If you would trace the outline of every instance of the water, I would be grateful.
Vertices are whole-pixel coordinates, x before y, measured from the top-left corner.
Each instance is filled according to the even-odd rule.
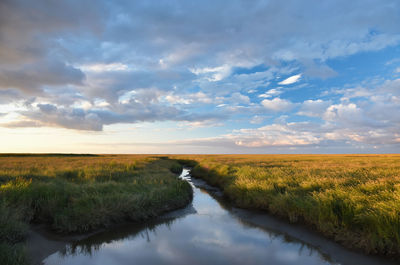
[[[194,196],[192,204],[182,210],[176,211],[164,216],[158,220],[141,225],[133,224],[122,226],[111,231],[100,233],[85,239],[67,244],[63,249],[52,254],[43,260],[43,264],[52,265],[86,265],[95,264],[102,265],[161,264],[275,264],[279,265],[294,264],[298,265],[337,264],[395,264],[386,260],[382,260],[349,251],[330,241],[299,228],[270,217],[266,214],[236,209],[231,207],[212,192],[210,193],[201,188],[205,183],[199,180],[191,180],[188,169],[184,169],[181,176],[192,184],[194,192]]]

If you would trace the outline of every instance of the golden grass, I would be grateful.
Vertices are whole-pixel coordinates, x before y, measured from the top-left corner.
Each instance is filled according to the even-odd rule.
[[[177,162],[190,165],[194,176],[203,178],[213,185],[219,186],[227,197],[240,207],[264,210],[283,217],[293,222],[300,222],[310,225],[325,235],[350,247],[362,249],[369,253],[400,256],[400,155],[172,155],[167,157],[140,155],[65,156],[61,155],[21,156],[0,156],[0,215],[5,218],[0,218],[0,258],[21,257],[19,239],[23,238],[25,224],[33,221],[49,224],[53,229],[63,232],[90,230],[124,220],[143,220],[164,211],[185,205],[191,197],[190,185],[178,180],[172,172],[179,172],[181,168]],[[12,252],[14,256],[5,256],[1,253]],[[19,248],[12,248],[13,244]]]
[[[23,248],[19,242],[23,239],[29,222],[44,223],[56,231],[65,233],[74,232],[85,232],[128,220],[133,221],[140,221],[157,216],[166,211],[185,206],[191,200],[192,192],[190,185],[186,182],[179,179],[174,173],[179,173],[182,168],[176,161],[158,156],[132,155],[78,156],[66,155],[26,155],[20,156],[6,155],[0,156],[0,264],[22,264],[24,260]]]
[[[287,218],[292,222],[300,222],[308,224],[314,227],[325,235],[334,239],[349,247],[362,249],[369,253],[377,253],[385,255],[400,256],[400,155],[189,155],[173,156],[173,158],[194,160],[198,163],[191,172],[194,176],[203,178],[211,184],[216,185],[223,189],[224,194],[238,206],[245,208],[251,208],[265,210],[277,215]]]

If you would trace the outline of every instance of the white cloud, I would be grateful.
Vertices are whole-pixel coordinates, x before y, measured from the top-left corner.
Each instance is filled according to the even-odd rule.
[[[220,121],[217,119],[210,119],[209,120],[199,121],[188,122],[190,121],[181,122],[178,126],[181,128],[188,129],[204,128],[209,127],[217,127],[225,125]]]
[[[249,97],[240,93],[236,92],[235,93],[234,92],[230,98],[230,101],[235,104],[249,104],[250,102],[250,101]]]
[[[254,115],[250,121],[251,124],[260,124],[264,122],[268,117],[264,116],[256,115],[255,116]]]
[[[301,104],[298,114],[308,116],[321,118],[321,122],[287,122],[285,116],[281,119],[276,119],[273,124],[254,129],[241,129],[235,130],[230,134],[207,140],[214,144],[226,146],[236,145],[239,150],[245,150],[240,148],[276,148],[281,147],[310,148],[318,146],[324,150],[345,150],[356,150],[353,148],[368,148],[362,150],[377,150],[374,148],[388,148],[384,150],[396,150],[400,141],[400,114],[400,99],[399,94],[400,80],[388,80],[374,88],[357,87],[357,89],[346,89],[340,92],[348,96],[348,100],[333,104],[331,100],[325,101],[321,99],[307,100]],[[262,100],[264,107],[276,111],[290,108],[295,104],[279,98]],[[251,120],[251,124],[258,124],[263,122],[265,117],[256,114]],[[264,149],[268,150],[279,150],[277,149]]]
[[[100,108],[104,108],[110,106],[110,104],[106,101],[102,99],[98,99],[94,100],[94,103],[95,107]]]
[[[209,95],[208,95],[203,92],[199,92],[189,95],[189,98],[192,99],[192,102],[199,102],[207,104],[209,104],[213,103],[215,99],[214,99]]]
[[[298,75],[294,75],[278,83],[280,85],[289,85],[295,83],[299,81],[302,75],[303,74],[296,74]]]
[[[287,111],[293,108],[294,106],[295,105],[291,102],[287,100],[279,98],[275,98],[271,100],[267,99],[265,99],[260,103],[267,109],[276,112]]]
[[[167,95],[165,98],[169,103],[174,104],[189,104],[193,101],[191,99],[187,99],[176,95],[170,94],[171,95]]]
[[[331,103],[331,101],[324,101],[320,99],[316,99],[318,100],[307,100],[303,102],[299,111],[297,114],[300,115],[312,117],[321,117],[325,112],[327,108]]]
[[[362,110],[361,109],[357,107],[357,105],[353,103],[348,103],[350,104],[335,104],[328,107],[323,115],[323,116],[326,121],[338,121],[342,122],[351,123],[356,119],[359,119],[361,115]]]
[[[91,64],[87,64],[79,66],[80,69],[86,72],[100,72],[119,71],[127,71],[132,69],[127,65],[122,63],[117,62],[119,63],[112,63],[108,64],[102,63]]]
[[[173,51],[165,57],[161,59],[159,59],[159,65],[163,68],[167,68],[173,66],[191,58],[197,54],[201,49],[198,44],[194,43],[191,43]]]
[[[291,146],[318,144],[320,141],[319,137],[315,133],[311,131],[303,130],[300,128],[307,128],[309,124],[307,123],[289,123],[285,124],[273,124],[265,126],[255,129],[241,129],[228,137],[235,141],[236,145],[250,147],[275,146]]]
[[[271,98],[271,97],[280,95],[282,92],[281,90],[277,89],[271,89],[266,92],[262,94],[258,95],[258,97],[263,98]]]
[[[215,67],[195,68],[188,69],[192,72],[197,75],[204,76],[205,79],[212,82],[220,81],[230,75],[232,71],[231,66],[225,65],[221,65],[223,66]]]

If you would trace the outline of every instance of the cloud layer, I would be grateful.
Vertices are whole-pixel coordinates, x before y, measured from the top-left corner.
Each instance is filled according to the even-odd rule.
[[[388,55],[384,52],[400,46],[400,3],[396,1],[322,1],[312,0],[306,2],[292,1],[160,1],[49,1],[5,0],[0,3],[0,126],[17,129],[25,127],[56,127],[84,131],[103,131],[105,126],[170,121],[193,128],[224,127],[225,131],[217,130],[206,138],[201,134],[191,140],[198,143],[217,141],[240,148],[254,148],[278,146],[322,146],[340,143],[358,146],[399,145],[400,91],[398,51],[394,50]],[[382,58],[389,58],[381,66],[371,67]],[[370,58],[370,62],[362,61],[362,56]]]

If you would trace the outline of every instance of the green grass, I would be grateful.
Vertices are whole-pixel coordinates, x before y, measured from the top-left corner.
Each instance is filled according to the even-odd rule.
[[[9,207],[4,200],[0,202],[0,264],[14,264],[18,265],[23,264],[27,264],[23,245],[20,243],[25,237],[27,230],[27,224],[22,221],[23,219],[22,212],[17,208]]]
[[[351,248],[361,249],[368,253],[372,253],[400,257],[400,155],[355,155],[349,156],[341,155],[193,155],[191,156],[173,156],[177,159],[190,159],[197,162],[192,171],[193,176],[202,178],[211,184],[220,187],[226,196],[239,207],[264,210],[276,215],[286,218],[291,222],[298,222],[308,224],[323,234]]]
[[[189,184],[175,177],[182,169],[182,164],[193,167],[192,174],[222,189],[226,197],[239,207],[264,210],[294,222],[307,224],[323,234],[349,247],[361,249],[366,252],[400,257],[400,155],[205,155],[155,156],[109,155],[101,156],[49,155],[43,154],[31,156],[8,154],[0,157],[0,264],[26,264],[23,242],[29,223],[43,223],[60,233],[86,232],[124,221],[141,221],[157,216],[166,211],[184,206],[191,200],[192,192]]]
[[[25,258],[22,243],[29,223],[42,223],[46,224],[55,231],[61,233],[79,233],[86,232],[126,221],[142,221],[159,215],[164,212],[185,206],[192,199],[192,190],[188,183],[177,178],[176,174],[182,170],[182,166],[177,162],[163,157],[141,156],[82,156],[57,156],[10,156],[0,157],[0,264],[23,264]]]
[[[29,264],[29,263],[26,257],[24,247],[21,243],[17,244],[12,244],[1,242],[0,243],[0,264],[9,265],[20,265]]]

